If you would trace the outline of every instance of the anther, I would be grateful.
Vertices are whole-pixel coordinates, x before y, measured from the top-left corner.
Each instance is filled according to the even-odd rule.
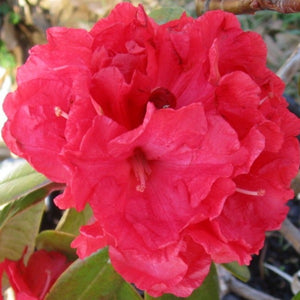
[[[61,107],[55,106],[54,109],[55,115],[58,117],[62,117],[66,119],[70,118],[69,117],[69,115],[60,108]]]
[[[265,194],[265,190],[261,189],[256,191],[248,190],[240,188],[236,188],[236,192],[237,192],[248,195],[253,196],[264,196]]]
[[[147,177],[151,174],[151,170],[145,157],[142,151],[138,149],[136,149],[134,154],[131,160],[132,167],[136,178],[139,183],[136,187],[137,192],[143,192],[146,188],[146,183]]]

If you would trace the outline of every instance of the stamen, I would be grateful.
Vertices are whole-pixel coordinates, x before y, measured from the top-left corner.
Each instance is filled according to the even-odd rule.
[[[265,194],[265,190],[261,189],[256,191],[247,190],[240,188],[236,188],[236,192],[237,192],[248,195],[253,196],[264,196]]]
[[[98,115],[102,115],[104,114],[103,110],[99,104],[93,99],[91,99],[92,104],[95,110]]]
[[[44,299],[45,296],[50,286],[51,278],[51,274],[50,270],[46,269],[48,270],[45,270],[45,272],[47,276],[45,284],[43,290],[40,295],[40,299]]]
[[[55,106],[54,109],[55,115],[58,117],[62,117],[66,119],[70,118],[69,117],[69,115],[60,108],[61,107]]]
[[[131,161],[134,173],[136,178],[139,183],[136,187],[136,190],[143,193],[146,187],[146,183],[147,177],[151,174],[151,170],[149,166],[148,162],[144,155],[142,151],[138,149],[136,149]]]
[[[260,100],[259,105],[261,105],[270,97],[267,96],[265,97],[264,98]]]

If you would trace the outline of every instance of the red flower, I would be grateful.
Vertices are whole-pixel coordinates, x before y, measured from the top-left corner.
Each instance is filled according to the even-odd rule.
[[[241,264],[248,264],[252,254],[257,253],[263,244],[265,231],[279,228],[287,213],[286,202],[293,194],[289,186],[299,167],[299,146],[295,137],[300,131],[300,121],[288,111],[282,94],[284,86],[281,80],[266,67],[266,48],[260,36],[254,33],[242,31],[235,16],[219,11],[210,12],[195,20],[184,15],[179,19],[160,26],[147,16],[140,5],[137,9],[127,2],[117,6],[109,17],[99,21],[90,32],[76,29],[54,28],[48,31],[48,44],[33,48],[29,59],[18,73],[18,90],[7,97],[4,107],[8,120],[3,131],[4,138],[13,151],[29,160],[35,168],[53,180],[66,183],[66,190],[55,202],[62,208],[75,207],[80,210],[88,201],[94,211],[95,223],[82,227],[81,234],[73,243],[81,258],[108,244],[112,263],[123,277],[155,297],[168,292],[184,298],[201,284],[208,272],[211,261],[222,263],[237,261]]]
[[[24,263],[24,255],[20,260],[16,261],[5,259],[0,265],[0,278],[2,278],[3,272],[6,272],[10,283],[14,291],[17,300],[42,300],[50,289],[53,284],[60,275],[69,265],[64,255],[54,251],[48,252],[44,250],[40,250],[33,253],[30,257],[26,267]],[[4,299],[3,298],[1,293],[0,299]],[[1,283],[0,285],[0,291],[1,289]]]

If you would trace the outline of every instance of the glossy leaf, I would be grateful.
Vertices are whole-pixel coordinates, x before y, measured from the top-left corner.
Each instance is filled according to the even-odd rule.
[[[247,266],[242,266],[237,263],[237,262],[233,262],[231,263],[223,264],[221,265],[225,268],[237,278],[244,282],[246,282],[250,280],[251,275],[249,270]]]
[[[0,231],[5,226],[7,222],[16,215],[21,212],[28,207],[43,199],[48,194],[48,190],[46,188],[42,188],[42,189],[35,191],[32,193],[24,197],[22,197],[16,200],[5,204],[0,207]]]
[[[41,174],[36,171],[24,160],[20,160],[8,168],[2,168],[0,174],[0,205],[4,204],[8,202],[29,194],[34,191],[44,186],[49,184],[51,181]]]
[[[95,253],[83,260],[78,259],[61,275],[52,287],[45,300],[55,300],[59,299],[70,300],[78,299],[83,300],[99,299],[104,300],[112,300],[116,299],[121,300],[140,300],[142,299],[131,285],[124,281],[114,270],[109,262],[109,259],[106,248]]]
[[[182,7],[176,6],[178,7],[165,7],[153,10],[149,15],[152,18],[158,23],[161,24],[163,24],[169,21],[180,18],[181,16],[185,11]]]
[[[89,205],[87,205],[83,211],[79,212],[72,208],[65,211],[56,228],[56,230],[69,233],[72,234],[77,235],[79,234],[79,230],[81,226],[87,224],[92,215],[92,211]]]
[[[40,249],[44,249],[50,251],[57,251],[62,253],[68,257],[68,259],[73,260],[77,259],[76,250],[72,248],[71,247],[70,245],[73,240],[76,236],[68,233],[67,233],[54,230],[46,230],[44,231],[43,231],[37,236],[36,241],[36,246],[38,250]]]
[[[2,220],[0,228],[0,261],[6,258],[13,260],[16,260],[20,258],[26,246],[27,248],[27,255],[29,255],[33,252],[35,245],[35,239],[38,233],[44,208],[44,202],[42,201],[31,205],[24,209],[20,209],[24,203],[10,203],[11,205],[5,207],[1,212]],[[25,198],[24,202],[29,201],[36,201],[41,199],[39,193],[32,193]]]
[[[193,292],[189,297],[185,298],[177,297],[173,295],[167,294],[164,295],[160,297],[151,297],[150,295],[146,294],[145,296],[145,300],[174,300],[178,299],[189,300],[209,300],[219,300],[219,286],[218,277],[215,265],[213,264],[212,263],[209,275],[206,278],[200,287]]]

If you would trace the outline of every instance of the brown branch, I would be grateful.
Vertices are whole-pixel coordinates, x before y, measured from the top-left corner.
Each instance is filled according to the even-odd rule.
[[[293,247],[300,255],[300,230],[296,227],[287,219],[283,222],[283,223],[280,230],[281,233],[284,237]]]
[[[282,13],[291,13],[300,12],[300,0],[195,0],[196,4],[196,10],[198,15],[200,15],[204,12],[208,10],[215,10],[219,9],[237,14],[254,13],[261,10],[271,10],[276,11]]]
[[[300,69],[300,42],[297,47],[286,61],[280,68],[277,72],[277,74],[286,84],[290,82],[292,78]]]

